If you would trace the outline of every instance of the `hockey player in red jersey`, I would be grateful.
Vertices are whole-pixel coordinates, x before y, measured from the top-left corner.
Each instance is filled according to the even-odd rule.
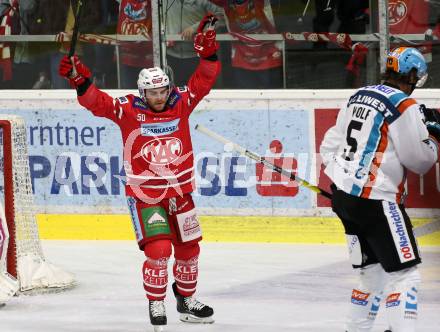
[[[60,75],[68,79],[77,90],[79,103],[97,116],[108,118],[118,125],[121,131],[124,147],[124,166],[127,178],[126,192],[129,209],[140,249],[144,251],[146,258],[142,269],[144,286],[149,303],[150,320],[156,331],[160,331],[167,321],[164,303],[168,281],[167,265],[174,246],[174,258],[173,273],[175,281],[172,286],[181,320],[196,323],[213,323],[213,309],[195,299],[198,271],[199,242],[202,236],[191,194],[194,189],[194,176],[193,155],[188,118],[201,99],[208,94],[215,82],[221,67],[216,54],[218,46],[214,29],[215,17],[208,15],[201,22],[194,40],[194,47],[201,59],[198,67],[189,80],[187,86],[180,88],[174,87],[165,73],[158,67],[140,70],[138,82],[140,97],[128,95],[114,99],[91,84],[89,69],[75,56],[71,58],[64,57],[60,64]]]

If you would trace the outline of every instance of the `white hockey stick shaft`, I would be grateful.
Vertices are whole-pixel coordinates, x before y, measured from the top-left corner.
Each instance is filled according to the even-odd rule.
[[[313,185],[302,179],[298,178],[295,174],[280,167],[275,165],[264,158],[240,145],[231,141],[220,135],[201,125],[197,124],[195,127],[195,129],[216,140],[226,145],[227,144],[232,146],[233,150],[258,162],[263,164],[267,167],[283,175],[292,180],[296,181],[298,184],[308,188],[309,189],[330,199],[331,199],[331,194],[323,190],[318,187]]]

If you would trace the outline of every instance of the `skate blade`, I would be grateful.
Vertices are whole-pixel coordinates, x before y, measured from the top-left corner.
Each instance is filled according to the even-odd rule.
[[[201,318],[190,314],[180,314],[180,319],[182,322],[200,324],[210,324],[214,323],[214,320],[212,316],[208,317]]]
[[[164,326],[153,326],[154,332],[163,332],[164,330]]]

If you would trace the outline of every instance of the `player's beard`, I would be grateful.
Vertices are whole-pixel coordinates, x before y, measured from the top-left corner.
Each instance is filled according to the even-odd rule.
[[[162,112],[166,110],[166,106],[170,95],[169,90],[166,98],[160,99],[158,98],[154,100],[147,101],[147,103],[151,110],[152,110],[155,112]]]
[[[165,110],[165,107],[166,103],[158,103],[151,106],[151,107],[153,111],[157,112],[161,112]]]
[[[155,112],[163,112],[166,108],[166,102],[167,102],[166,100],[164,101],[152,103],[150,104],[149,102],[150,109],[154,111]]]

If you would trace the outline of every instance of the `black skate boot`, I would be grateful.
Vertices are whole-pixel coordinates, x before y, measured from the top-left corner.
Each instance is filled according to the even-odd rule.
[[[154,332],[162,332],[163,330],[163,326],[167,325],[167,320],[164,302],[163,300],[159,301],[154,301],[150,300],[149,303],[149,311],[150,321],[154,328]]]
[[[214,312],[212,308],[196,300],[193,296],[185,297],[178,293],[176,283],[173,283],[172,288],[177,301],[177,310],[180,314],[180,320],[184,322],[197,323],[202,323],[209,324],[214,323],[213,317]]]

